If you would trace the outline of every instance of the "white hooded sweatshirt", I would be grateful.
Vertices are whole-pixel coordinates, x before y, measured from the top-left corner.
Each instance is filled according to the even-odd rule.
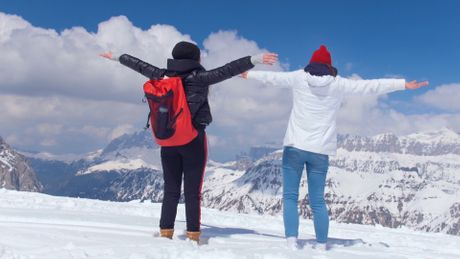
[[[313,76],[303,70],[288,72],[250,71],[247,78],[259,80],[264,83],[280,87],[292,88],[293,92],[293,106],[284,140],[284,146],[291,146],[303,150],[326,155],[335,155],[337,147],[337,138],[336,121],[337,113],[345,96],[350,95],[363,95],[382,94],[405,89],[405,79],[399,79],[354,80],[343,78],[339,76]]]

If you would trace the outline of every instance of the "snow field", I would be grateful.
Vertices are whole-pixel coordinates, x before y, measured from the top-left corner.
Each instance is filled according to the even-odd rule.
[[[406,229],[390,229],[381,227],[331,223],[330,236],[331,251],[318,251],[313,249],[314,237],[312,222],[308,220],[301,220],[300,250],[296,251],[289,250],[286,246],[283,234],[283,223],[281,217],[236,214],[209,209],[203,209],[203,245],[199,246],[185,240],[184,232],[185,228],[184,206],[179,206],[174,240],[153,237],[158,225],[161,205],[157,204],[133,202],[124,203],[57,197],[40,194],[0,190],[0,259],[19,258],[128,258],[133,259],[156,258],[218,259],[237,258],[272,259],[319,258],[460,258],[460,237],[447,235],[417,232]]]

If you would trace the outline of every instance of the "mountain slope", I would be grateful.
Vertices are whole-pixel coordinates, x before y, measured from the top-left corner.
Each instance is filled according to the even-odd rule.
[[[27,163],[24,156],[23,156],[18,153],[13,149],[0,137],[0,188],[12,189],[13,190],[30,191],[37,192],[41,191],[42,187],[38,181],[34,172],[31,168]]]

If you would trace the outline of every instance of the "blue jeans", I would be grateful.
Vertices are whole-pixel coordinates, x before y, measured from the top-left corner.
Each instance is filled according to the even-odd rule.
[[[317,242],[322,243],[326,243],[328,235],[329,222],[328,213],[324,197],[325,182],[329,164],[329,157],[326,155],[305,151],[292,147],[284,147],[282,168],[283,174],[283,197],[284,201],[283,214],[286,237],[298,237],[299,219],[298,206],[299,186],[304,167],[305,165],[307,170],[308,190],[310,204],[313,214],[313,219]]]

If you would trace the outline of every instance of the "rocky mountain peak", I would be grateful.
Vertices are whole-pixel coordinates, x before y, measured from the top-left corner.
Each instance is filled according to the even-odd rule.
[[[115,153],[121,150],[125,150],[133,148],[137,148],[154,149],[158,148],[158,146],[155,142],[150,130],[144,130],[131,134],[125,134],[111,141],[103,150],[101,156],[104,156],[110,153]]]
[[[12,148],[0,137],[0,188],[4,188],[8,189],[24,191],[41,191],[42,187],[36,177],[34,172],[27,163],[24,156],[23,156],[18,153]]]

